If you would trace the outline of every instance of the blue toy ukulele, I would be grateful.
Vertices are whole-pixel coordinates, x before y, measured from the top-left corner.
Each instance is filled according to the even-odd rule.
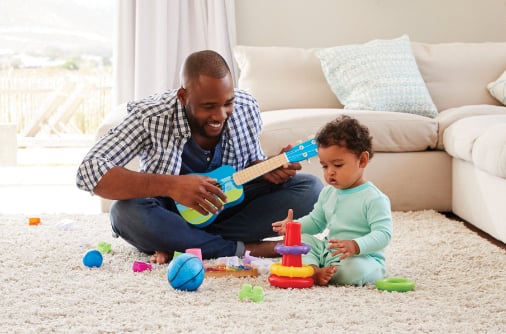
[[[218,185],[227,197],[227,201],[224,205],[225,208],[239,204],[244,199],[244,194],[242,185],[285,164],[291,162],[299,162],[310,158],[317,155],[317,147],[314,138],[295,146],[290,150],[279,155],[257,164],[240,171],[236,171],[232,166],[226,165],[220,167],[211,172],[207,173],[201,174],[218,180]],[[217,215],[210,214],[204,215],[193,209],[176,202],[176,207],[183,218],[189,223],[197,227],[202,228],[206,227],[214,221]]]

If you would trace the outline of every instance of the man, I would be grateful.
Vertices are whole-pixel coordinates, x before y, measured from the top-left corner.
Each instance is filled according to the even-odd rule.
[[[260,242],[264,238],[274,236],[270,222],[284,218],[288,209],[293,207],[296,216],[303,216],[311,210],[323,185],[315,176],[295,173],[302,168],[299,163],[288,163],[244,185],[244,200],[239,204],[223,209],[227,199],[214,178],[197,174],[210,172],[223,165],[230,165],[238,171],[266,159],[258,139],[261,128],[259,108],[254,98],[246,92],[234,88],[230,70],[225,60],[214,51],[205,50],[191,54],[182,66],[181,87],[128,104],[128,114],[123,121],[97,142],[81,163],[77,176],[77,187],[114,201],[110,211],[112,229],[118,235],[141,251],[153,255],[152,262],[165,263],[175,251],[184,251],[188,248],[201,248],[203,258],[244,255],[245,250],[250,250],[253,256],[275,256],[273,242]],[[217,215],[214,221],[203,229],[190,224],[180,215],[176,203],[195,210],[202,215]],[[141,163],[139,172],[129,170],[123,167],[138,154]]]

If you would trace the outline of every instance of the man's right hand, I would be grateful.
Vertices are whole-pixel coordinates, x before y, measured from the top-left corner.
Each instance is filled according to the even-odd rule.
[[[227,200],[226,196],[217,184],[217,180],[209,177],[196,174],[178,175],[151,174],[128,170],[123,167],[114,167],[107,172],[101,179],[95,188],[94,193],[104,198],[115,200],[120,200],[136,198],[155,197],[161,196],[168,197],[185,206],[196,210],[203,215],[210,213],[214,214],[223,209],[223,205]]]
[[[180,204],[194,209],[203,215],[207,215],[209,213],[216,214],[223,209],[223,205],[227,200],[226,196],[222,191],[217,183],[217,180],[209,177],[195,174],[189,174],[185,175],[177,176],[177,181],[174,182],[174,189],[170,190],[171,195],[170,197]]]

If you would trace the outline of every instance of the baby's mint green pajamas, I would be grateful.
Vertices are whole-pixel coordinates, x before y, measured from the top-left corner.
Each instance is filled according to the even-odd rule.
[[[302,241],[312,247],[311,251],[302,257],[304,264],[308,265],[312,264],[320,267],[337,266],[338,270],[329,283],[337,285],[356,285],[361,286],[385,277],[386,272],[384,250],[390,241],[392,234],[392,218],[389,198],[369,181],[357,187],[343,190],[328,186],[323,189],[311,213],[297,220],[301,223]],[[359,254],[340,261],[339,256],[331,256],[332,251],[327,248],[329,239],[346,240],[355,240],[361,249]],[[328,228],[328,234],[322,239],[313,236],[324,232]]]

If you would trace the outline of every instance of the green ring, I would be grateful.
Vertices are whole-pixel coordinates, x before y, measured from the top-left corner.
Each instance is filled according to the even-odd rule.
[[[414,289],[415,285],[413,281],[409,279],[405,278],[395,277],[391,277],[393,278],[386,278],[376,281],[376,285],[377,289],[381,290],[392,291],[402,292],[411,291]]]

